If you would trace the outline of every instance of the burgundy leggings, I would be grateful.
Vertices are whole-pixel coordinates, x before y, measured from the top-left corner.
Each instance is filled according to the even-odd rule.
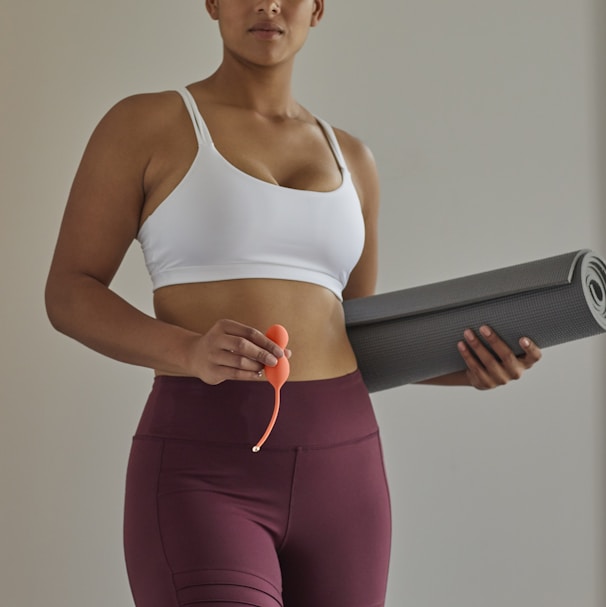
[[[129,580],[137,607],[243,607],[380,607],[384,605],[390,546],[390,505],[377,426],[369,395],[358,372],[334,379],[287,383],[282,389],[281,410],[274,430],[259,453],[250,450],[263,433],[273,410],[273,388],[265,382],[226,382],[212,387],[195,378],[157,377],[133,441],[127,476],[124,537]]]

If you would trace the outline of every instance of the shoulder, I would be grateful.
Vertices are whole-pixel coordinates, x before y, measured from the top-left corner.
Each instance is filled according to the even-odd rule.
[[[114,104],[105,114],[98,123],[91,135],[85,151],[85,158],[89,158],[96,163],[103,163],[110,170],[124,169],[142,174],[153,158],[164,150],[171,147],[174,141],[187,136],[192,124],[187,115],[187,110],[179,94],[173,90],[164,92],[136,94],[125,98]]]
[[[376,164],[371,150],[363,141],[351,134],[339,128],[333,127],[334,132],[343,153],[346,161],[351,168],[364,168],[368,169],[375,168]]]
[[[121,99],[110,108],[105,116],[128,117],[135,119],[141,119],[147,117],[152,117],[161,118],[162,114],[167,111],[176,111],[179,107],[183,105],[181,98],[177,91],[162,91],[160,92],[151,92],[134,94]]]
[[[371,150],[363,141],[341,129],[333,127],[334,132],[340,146],[354,183],[362,202],[365,211],[375,211],[378,205],[379,191],[379,181],[377,168],[374,156]]]
[[[177,120],[186,110],[180,97],[174,90],[154,93],[143,93],[129,96],[119,101],[112,106],[101,119],[95,131],[97,133],[111,135],[120,139],[129,140],[131,143],[156,136]]]

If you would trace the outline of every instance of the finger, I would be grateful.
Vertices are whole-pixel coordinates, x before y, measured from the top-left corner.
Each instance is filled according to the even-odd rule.
[[[506,343],[489,327],[484,325],[480,328],[480,332],[489,345],[501,360],[503,364],[511,373],[514,380],[520,377],[522,371],[529,369],[537,362],[541,359],[542,355],[540,348],[527,337],[520,338],[519,344],[525,354],[517,356]]]
[[[244,325],[240,325],[243,332],[240,335],[263,350],[270,353],[274,357],[278,359],[285,355],[283,349],[258,329]]]
[[[284,356],[284,351],[274,342],[268,338],[260,331],[252,327],[230,320],[222,321],[224,324],[224,331],[229,338],[227,342],[226,348],[268,366],[275,366],[278,359]]]
[[[542,354],[541,350],[533,341],[526,337],[522,337],[519,341],[521,347],[525,353],[520,359],[528,370],[530,368],[542,358]]]
[[[261,366],[274,366],[278,363],[278,358],[268,351],[256,345],[245,338],[229,336],[227,340],[228,345],[227,350],[231,356],[239,360],[245,359]],[[237,362],[234,366],[244,368],[248,368],[243,362]]]
[[[509,346],[506,342],[501,339],[489,326],[484,325],[480,327],[479,332],[486,341],[489,347],[497,356],[501,366],[506,372],[508,379],[519,379],[526,367],[525,365]]]
[[[467,367],[467,375],[472,386],[478,389],[484,390],[493,388],[502,383],[496,381],[488,372],[484,365],[480,362],[476,356],[464,341],[460,341],[457,345],[459,351]]]
[[[467,344],[472,350],[494,382],[498,385],[503,385],[510,379],[509,374],[501,360],[496,357],[495,352],[488,349],[472,330],[468,329],[463,333]]]
[[[216,366],[214,374],[216,384],[226,380],[251,381],[258,381],[262,376],[262,372],[256,372],[233,367],[227,366]]]
[[[264,368],[264,364],[247,356],[241,354],[233,350],[226,351],[224,350],[219,352],[216,358],[216,363],[217,365],[247,372],[251,372],[258,375]]]

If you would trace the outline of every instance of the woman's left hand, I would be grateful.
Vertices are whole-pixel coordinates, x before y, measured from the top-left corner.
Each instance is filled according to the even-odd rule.
[[[464,341],[458,342],[458,349],[467,366],[466,375],[470,385],[480,390],[485,390],[505,385],[511,381],[519,379],[527,369],[529,369],[540,360],[542,355],[539,347],[526,337],[522,337],[519,342],[524,354],[520,356],[516,356],[506,343],[488,326],[482,325],[479,330],[482,340],[470,329],[466,330],[464,334]],[[489,347],[484,344],[483,339]]]

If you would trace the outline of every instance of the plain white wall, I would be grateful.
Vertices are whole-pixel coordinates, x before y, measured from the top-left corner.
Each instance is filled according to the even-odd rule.
[[[363,138],[376,153],[383,189],[380,291],[393,290],[589,246],[606,254],[604,201],[606,28],[603,0],[407,0],[327,0],[327,15],[300,58],[296,87],[300,99],[319,115]],[[0,415],[0,599],[13,607],[131,606],[122,555],[121,528],[124,471],[132,434],[150,385],[150,372],[110,361],[55,333],[46,322],[42,298],[43,286],[67,192],[87,137],[103,113],[118,99],[135,92],[173,88],[202,77],[216,67],[220,51],[215,25],[205,17],[202,0],[171,2],[57,0],[53,2],[3,0],[0,27],[0,248],[3,263]],[[374,399],[383,434],[394,509],[394,543],[388,605],[424,607],[604,607],[605,484],[604,336],[547,350],[544,361],[520,383],[490,393],[412,386],[378,394]],[[132,247],[113,287],[141,308],[150,311],[150,287],[137,246]]]

